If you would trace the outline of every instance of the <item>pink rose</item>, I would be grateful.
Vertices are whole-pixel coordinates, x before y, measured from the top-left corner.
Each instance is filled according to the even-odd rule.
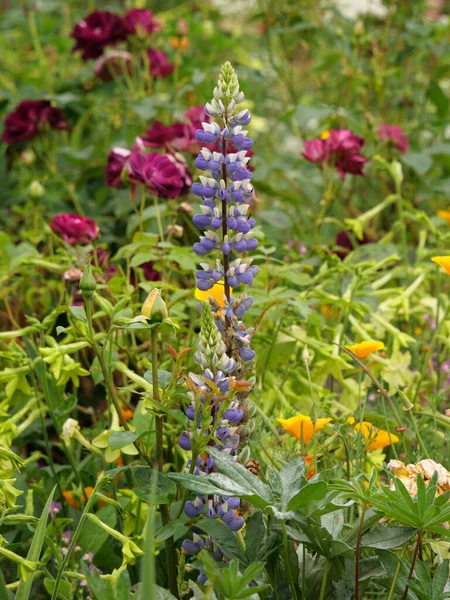
[[[78,244],[88,244],[98,237],[100,229],[93,219],[87,218],[77,214],[64,213],[65,214],[54,216],[50,223],[51,230],[69,244],[73,245]]]

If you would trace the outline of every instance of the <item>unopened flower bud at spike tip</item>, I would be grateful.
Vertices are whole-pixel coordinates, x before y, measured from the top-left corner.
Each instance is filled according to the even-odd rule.
[[[79,287],[83,295],[86,299],[90,299],[93,295],[93,294],[97,287],[97,284],[92,271],[90,263],[88,263],[82,275],[79,283]]]
[[[143,304],[141,311],[141,315],[142,315],[148,319],[153,323],[162,323],[168,316],[168,312],[166,304],[162,298],[160,289],[155,288],[147,297]]]

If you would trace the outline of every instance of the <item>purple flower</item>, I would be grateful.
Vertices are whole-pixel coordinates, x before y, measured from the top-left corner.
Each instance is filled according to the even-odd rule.
[[[125,148],[115,147],[110,152],[108,156],[106,169],[105,170],[105,182],[107,186],[117,188],[124,187],[124,183],[122,179],[122,173],[125,167],[128,165],[131,152]]]
[[[194,533],[193,536],[193,541],[187,539],[183,541],[182,546],[186,553],[191,554],[197,554],[203,548],[204,544],[203,539]]]
[[[150,193],[157,197],[170,198],[178,198],[182,193],[185,183],[178,167],[168,156],[152,153],[145,155],[133,152],[130,157],[130,170],[129,177],[130,181],[140,183],[146,185]]]
[[[179,446],[184,450],[188,451],[191,450],[191,442],[187,432],[183,431],[182,435],[178,442]]]
[[[51,105],[50,101],[44,100],[24,100],[7,116],[4,123],[3,142],[10,145],[36,137],[41,131],[47,127],[51,129],[67,129],[67,123],[63,111],[60,109]]]
[[[165,77],[171,74],[174,70],[174,66],[169,63],[166,53],[162,51],[149,48],[146,52],[149,61],[150,69],[150,73],[152,77],[161,78]]]
[[[320,139],[306,140],[304,143],[305,149],[302,156],[312,163],[322,162],[326,160],[326,155],[325,144],[324,140]]]
[[[49,512],[52,518],[53,519],[54,519],[61,509],[61,504],[54,501],[51,501]]]
[[[381,142],[387,141],[391,141],[402,153],[407,152],[409,145],[409,140],[408,138],[400,127],[396,125],[390,125],[387,123],[382,123],[377,130],[377,134]]]
[[[83,61],[101,56],[105,47],[114,45],[126,39],[128,32],[121,17],[108,11],[95,11],[79,22],[74,27],[71,35],[75,40],[75,45],[72,51],[75,52],[79,50],[82,52],[82,57]]]
[[[123,19],[123,23],[128,33],[133,35],[137,35],[140,37],[146,37],[146,34],[152,34],[162,29],[161,23],[155,19],[153,14],[150,10],[144,9],[129,9]]]
[[[50,226],[53,232],[60,236],[64,241],[71,245],[80,244],[88,244],[98,237],[99,233],[99,228],[93,219],[87,218],[77,214],[72,214],[66,213],[53,217],[50,223]]]

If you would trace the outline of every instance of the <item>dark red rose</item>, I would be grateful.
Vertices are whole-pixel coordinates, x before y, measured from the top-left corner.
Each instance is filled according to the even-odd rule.
[[[103,82],[107,82],[117,78],[123,76],[124,72],[131,74],[133,70],[133,57],[129,52],[122,50],[113,50],[97,59],[93,69],[94,74]]]
[[[51,105],[50,101],[44,100],[25,100],[20,103],[13,112],[6,117],[4,124],[3,141],[7,144],[13,144],[30,139],[38,135],[40,131],[46,127],[54,129],[67,129],[67,123],[63,111],[60,109]]]
[[[370,240],[364,235],[362,240],[360,240],[350,231],[341,231],[336,234],[335,242],[339,249],[334,252],[342,259],[343,261],[346,257],[356,246],[363,245],[370,243]]]
[[[361,155],[352,155],[348,156],[343,156],[337,159],[335,165],[339,175],[341,179],[344,179],[346,174],[358,175],[365,176],[363,169],[368,160],[367,158]]]
[[[181,178],[183,182],[183,187],[181,191],[180,196],[184,196],[189,193],[192,185],[192,179],[191,174],[185,159],[184,159],[183,155],[179,153],[173,154],[166,154],[167,158],[175,164],[179,171]]]
[[[145,279],[148,281],[159,281],[161,278],[161,273],[155,269],[154,268],[154,264],[151,260],[140,265],[139,266],[143,271]]]
[[[339,130],[330,130],[329,135],[325,140],[326,153],[348,156],[358,154],[363,146],[365,142],[364,138],[357,136],[351,131],[347,129],[343,129]]]
[[[126,14],[123,21],[126,29],[129,34],[136,34],[143,37],[147,34],[152,34],[162,29],[161,23],[155,19],[153,14],[150,10],[144,9],[130,9]]]
[[[168,156],[155,153],[151,153],[144,155],[137,153],[132,153],[130,159],[130,171],[129,178],[131,182],[142,183],[146,185],[150,193],[158,197],[169,198],[178,198],[182,193],[184,186],[184,181],[179,169],[175,163]]]
[[[193,106],[188,109],[184,114],[185,119],[191,123],[197,128],[201,128],[201,122],[209,122],[211,121],[210,117],[206,114],[202,105],[199,106]]]
[[[108,11],[95,11],[79,22],[74,27],[71,35],[76,41],[73,52],[80,50],[82,54],[83,61],[101,56],[105,47],[114,45],[126,39],[128,32],[121,17]]]
[[[312,163],[323,162],[326,158],[325,141],[319,138],[320,139],[305,140],[304,145],[305,149],[302,153],[302,156]]]
[[[153,49],[149,48],[151,49],[147,49],[147,57],[148,55],[150,73],[153,77],[162,78],[167,76],[171,74],[174,70],[174,66],[168,62],[168,58],[165,52],[158,50]]]
[[[119,147],[115,147],[109,152],[107,165],[105,171],[105,182],[107,186],[116,188],[125,187],[121,177],[123,169],[127,166],[131,153],[129,150]]]
[[[175,123],[169,126],[165,126],[161,121],[155,121],[152,125],[151,129],[147,130],[145,134],[141,138],[145,146],[156,148],[164,148],[167,143],[171,143],[174,138],[178,136],[180,131],[182,132],[184,125],[183,123]]]
[[[391,141],[402,152],[407,152],[409,145],[409,140],[408,138],[400,127],[396,125],[390,125],[386,123],[382,123],[376,132],[381,142],[382,141]]]
[[[53,231],[66,242],[71,245],[80,244],[87,244],[98,237],[100,229],[93,219],[87,218],[77,214],[64,213],[56,216],[50,221],[50,226]]]

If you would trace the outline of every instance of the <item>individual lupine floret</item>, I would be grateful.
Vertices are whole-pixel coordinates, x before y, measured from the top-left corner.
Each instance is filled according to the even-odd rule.
[[[230,264],[230,267],[227,274],[229,285],[233,288],[237,287],[240,283],[243,284],[248,285],[252,283],[253,279],[259,271],[258,266],[251,265],[253,259],[242,259],[238,258]]]
[[[200,205],[201,214],[194,215],[193,220],[194,225],[200,229],[207,229],[205,228],[210,227],[215,230],[220,228],[222,224],[222,218],[219,209],[216,207],[212,208],[206,205]]]
[[[200,176],[201,183],[194,183],[192,187],[192,192],[197,195],[206,198],[212,198],[215,196],[218,186],[218,184],[215,179],[206,177],[204,176]]]
[[[199,142],[211,144],[216,142],[219,137],[221,133],[220,127],[217,123],[213,122],[208,123],[206,122],[202,122],[203,129],[197,129],[195,133],[195,137]]]
[[[246,203],[250,203],[254,197],[254,190],[250,183],[250,179],[242,179],[244,180],[233,181],[229,188],[229,192],[233,200],[238,203],[244,202]]]
[[[200,263],[201,268],[202,266],[203,271],[197,270],[196,272],[197,284],[197,288],[203,291],[207,291],[213,287],[217,283],[223,279],[224,275],[223,267],[220,261],[217,260],[215,269],[207,263]]]
[[[194,244],[193,248],[195,253],[201,256],[205,256],[217,247],[219,243],[219,238],[217,234],[210,231],[206,231],[204,236],[200,236],[200,242]]]

